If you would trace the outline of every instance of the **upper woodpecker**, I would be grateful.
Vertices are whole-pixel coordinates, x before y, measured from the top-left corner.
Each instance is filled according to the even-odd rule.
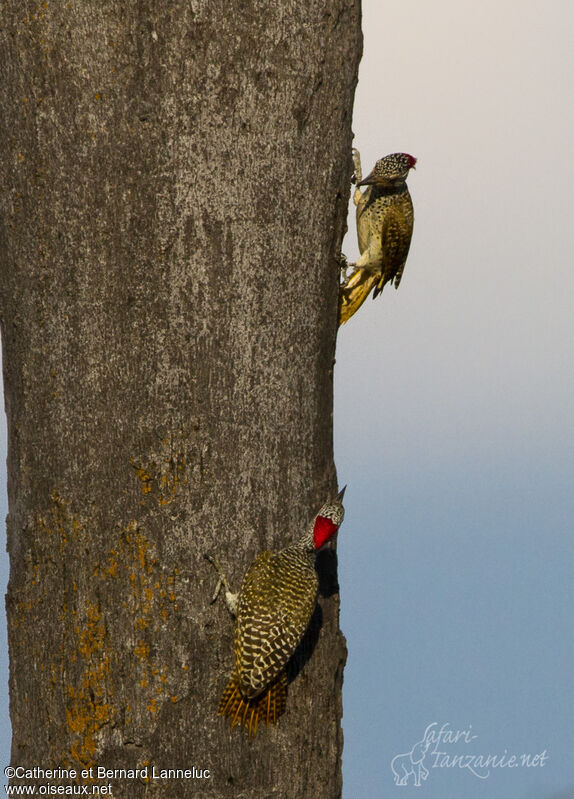
[[[315,607],[318,593],[318,579],[315,567],[315,554],[337,531],[344,518],[343,489],[334,500],[327,501],[321,508],[303,536],[295,543],[274,554],[266,550],[259,554],[248,567],[238,594],[231,593],[225,576],[216,560],[211,555],[205,555],[219,573],[219,580],[212,602],[216,599],[222,584],[225,588],[225,599],[230,612],[236,617],[234,642],[235,666],[228,684],[223,693],[219,705],[219,714],[230,717],[231,730],[237,724],[243,725],[250,736],[255,736],[260,718],[267,724],[275,723],[285,710],[287,685],[286,665],[306,631]]]
[[[393,153],[377,161],[375,167],[365,179],[361,179],[360,154],[354,149],[353,156],[357,186],[354,195],[357,223],[358,242],[361,255],[354,265],[356,271],[341,285],[341,296],[339,324],[344,323],[356,312],[374,287],[373,297],[377,296],[390,280],[398,288],[408,254],[413,228],[414,217],[412,203],[406,182],[409,169],[415,168],[416,158],[406,153]],[[368,187],[364,193],[359,190],[362,185]]]

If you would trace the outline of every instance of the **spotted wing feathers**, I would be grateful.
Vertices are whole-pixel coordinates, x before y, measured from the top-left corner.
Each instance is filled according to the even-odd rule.
[[[316,600],[318,585],[314,568],[294,546],[273,555],[265,551],[255,560],[246,573],[240,593],[235,638],[236,672],[238,676],[240,690],[246,698],[256,697],[281,674],[304,634],[311,618]]]

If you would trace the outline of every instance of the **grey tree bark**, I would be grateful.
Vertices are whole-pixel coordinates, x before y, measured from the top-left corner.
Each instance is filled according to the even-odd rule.
[[[101,779],[117,797],[143,797],[152,792],[174,797],[338,797],[341,790],[341,686],[346,644],[338,628],[338,597],[323,563],[323,595],[303,668],[294,670],[285,717],[252,741],[217,717],[217,702],[231,666],[232,622],[222,603],[209,605],[216,577],[202,553],[215,551],[236,586],[250,560],[263,548],[278,549],[296,538],[336,483],[332,451],[332,378],[337,318],[337,259],[344,230],[349,188],[352,104],[361,47],[360,0],[216,0],[40,2],[9,0],[0,8],[0,122],[1,128],[0,311],[9,438],[8,464],[10,580],[7,599],[11,669],[12,766],[76,769],[193,769],[196,777],[173,779]],[[15,782],[67,784],[75,780],[28,776]]]

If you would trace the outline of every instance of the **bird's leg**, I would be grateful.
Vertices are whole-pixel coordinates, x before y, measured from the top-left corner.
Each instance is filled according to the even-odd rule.
[[[211,601],[212,605],[216,600],[223,586],[225,590],[225,601],[230,614],[235,617],[237,613],[238,593],[232,593],[230,589],[226,576],[216,558],[206,552],[204,555],[205,559],[210,562],[217,572],[219,577],[214,594]]]
[[[354,171],[352,182],[356,184],[360,183],[362,179],[362,168],[360,154],[356,148],[352,148],[352,156]],[[353,197],[354,204],[357,205],[362,195],[361,189],[357,185]]]
[[[350,265],[354,268],[355,272],[360,269],[365,269],[366,271],[373,272],[380,271],[380,258],[378,261],[372,258],[370,253],[367,248],[361,255],[355,263]]]

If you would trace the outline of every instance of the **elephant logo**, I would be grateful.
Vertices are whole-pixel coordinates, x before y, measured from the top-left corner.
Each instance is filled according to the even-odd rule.
[[[429,774],[428,770],[423,764],[424,759],[430,744],[430,740],[425,737],[414,745],[410,752],[396,755],[391,762],[391,767],[394,777],[394,781],[397,786],[404,786],[408,785],[409,777],[412,775],[414,779],[414,786],[420,787],[422,780],[426,780]]]

